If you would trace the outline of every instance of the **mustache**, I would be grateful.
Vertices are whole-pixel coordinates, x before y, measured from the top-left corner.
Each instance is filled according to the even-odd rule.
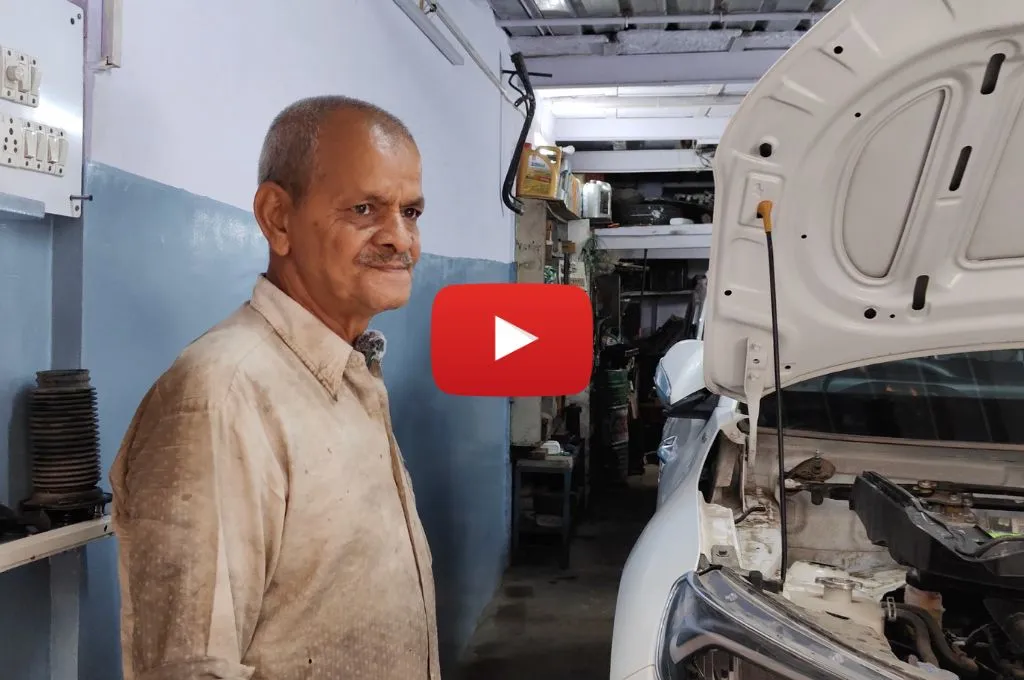
[[[410,253],[406,252],[397,253],[381,252],[369,252],[363,251],[359,256],[357,262],[362,265],[374,267],[391,266],[400,266],[406,269],[412,269],[414,262]]]

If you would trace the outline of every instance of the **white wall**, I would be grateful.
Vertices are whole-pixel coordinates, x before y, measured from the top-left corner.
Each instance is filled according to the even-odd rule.
[[[528,140],[534,147],[554,145],[557,141],[555,137],[555,117],[551,105],[550,98],[537,98],[537,106],[531,129],[531,135]]]
[[[272,118],[282,107],[306,95],[337,93],[366,99],[402,117],[417,139],[424,157],[424,186],[428,207],[421,224],[426,253],[512,262],[512,215],[500,202],[500,185],[522,120],[466,54],[465,65],[453,67],[391,0],[132,0],[123,4],[122,68],[96,74],[92,99],[91,160],[247,209],[251,206],[260,143]],[[495,25],[491,11],[482,0],[442,0],[443,4],[494,71],[509,65],[507,37]]]

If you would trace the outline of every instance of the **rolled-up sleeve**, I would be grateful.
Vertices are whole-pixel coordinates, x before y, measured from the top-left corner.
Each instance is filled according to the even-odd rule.
[[[155,385],[138,410],[111,473],[114,496],[114,522],[120,548],[119,567],[122,597],[122,638],[126,680],[248,680],[255,671],[242,663],[259,617],[263,595],[271,577],[280,546],[285,509],[283,473],[274,453],[259,407],[234,380],[223,386],[209,380],[168,381]]]

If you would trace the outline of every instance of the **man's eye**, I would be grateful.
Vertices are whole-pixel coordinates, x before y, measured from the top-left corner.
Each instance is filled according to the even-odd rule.
[[[352,210],[359,215],[367,215],[371,212],[371,208],[370,204],[360,204],[353,206]]]
[[[419,218],[422,214],[421,210],[414,208],[407,208],[403,210],[403,214],[406,219],[414,220]]]

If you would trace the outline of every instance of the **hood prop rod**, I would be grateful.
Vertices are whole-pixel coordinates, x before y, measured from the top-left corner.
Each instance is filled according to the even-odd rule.
[[[513,193],[519,166],[524,148],[532,125],[536,110],[536,98],[530,77],[552,77],[550,73],[535,73],[529,72],[522,52],[516,52],[510,56],[514,70],[503,69],[501,74],[509,76],[508,81],[509,86],[521,95],[513,102],[516,109],[523,105],[525,117],[518,140],[504,178],[501,193],[502,201],[510,210],[519,215],[523,214],[524,210],[522,202],[517,199]],[[520,86],[517,86],[514,79],[518,79]]]
[[[780,579],[784,585],[787,571],[788,549],[787,510],[785,481],[786,477],[783,426],[783,398],[781,384],[780,350],[774,253],[772,231],[772,215],[773,203],[769,200],[761,200],[757,207],[757,216],[762,221],[766,239],[771,313],[771,326],[773,349],[773,364],[775,393],[779,499],[779,510],[781,537],[781,556]],[[750,423],[751,428],[756,428],[758,423]]]

